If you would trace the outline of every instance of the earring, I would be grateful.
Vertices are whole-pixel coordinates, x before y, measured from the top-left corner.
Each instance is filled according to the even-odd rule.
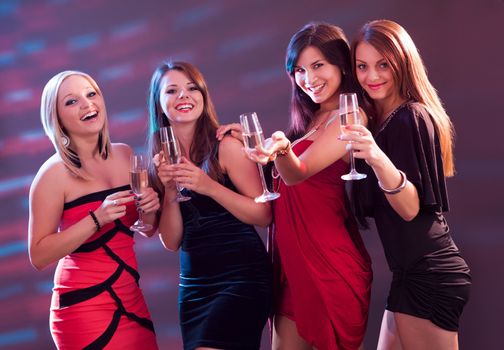
[[[62,133],[61,140],[61,141],[64,147],[67,148],[70,144],[70,140],[67,135],[63,134]]]

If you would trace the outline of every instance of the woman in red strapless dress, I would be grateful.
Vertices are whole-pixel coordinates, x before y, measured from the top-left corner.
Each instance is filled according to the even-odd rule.
[[[101,92],[93,79],[86,74],[74,71],[66,71],[58,74],[49,81],[43,91],[41,116],[45,131],[55,146],[56,153],[44,163],[33,181],[30,192],[29,250],[32,264],[39,270],[58,260],[55,274],[50,319],[50,329],[57,349],[157,349],[154,328],[139,283],[138,267],[134,250],[133,232],[129,228],[138,217],[136,206],[143,211],[145,221],[155,225],[155,213],[159,208],[159,196],[149,187],[137,198],[133,197],[129,184],[129,158],[132,152],[126,144],[110,144],[105,106]],[[153,231],[143,233],[149,237]]]

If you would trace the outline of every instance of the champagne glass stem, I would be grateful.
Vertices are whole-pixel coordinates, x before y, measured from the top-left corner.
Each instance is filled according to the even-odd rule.
[[[268,192],[267,187],[265,180],[263,169],[261,164],[257,164],[259,171],[262,187],[263,189],[263,193]]]
[[[355,161],[353,151],[351,148],[350,150],[349,156],[350,160],[350,168],[351,172],[354,172],[355,170]]]
[[[138,216],[138,225],[140,226],[144,226],[142,210],[141,208],[137,208]]]

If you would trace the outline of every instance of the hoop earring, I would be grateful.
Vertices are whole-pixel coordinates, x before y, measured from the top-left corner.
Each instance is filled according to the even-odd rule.
[[[62,134],[61,139],[62,145],[66,148],[68,148],[70,144],[70,140],[68,136],[64,134]]]

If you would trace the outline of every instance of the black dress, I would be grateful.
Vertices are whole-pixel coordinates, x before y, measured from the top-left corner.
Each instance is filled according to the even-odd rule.
[[[180,257],[179,310],[184,349],[193,349],[199,346],[227,349],[259,349],[262,332],[271,308],[271,294],[272,284],[271,264],[264,245],[253,226],[245,224],[236,218],[227,210],[209,197],[191,191],[192,200],[181,203],[184,228]],[[224,175],[223,186],[237,191],[228,176]]]
[[[376,143],[390,159],[398,169],[402,170],[417,189],[420,200],[420,212],[411,222],[404,221],[393,209],[378,186],[376,176],[369,166],[362,170],[369,176],[362,182],[361,201],[364,205],[365,215],[374,217],[389,267],[394,274],[387,302],[386,309],[393,312],[400,312],[429,320],[443,329],[454,331],[458,330],[459,318],[468,299],[471,282],[470,270],[462,257],[449,232],[449,228],[442,213],[448,211],[448,201],[439,140],[430,116],[417,104],[409,102],[400,106],[392,113],[375,134]]]

